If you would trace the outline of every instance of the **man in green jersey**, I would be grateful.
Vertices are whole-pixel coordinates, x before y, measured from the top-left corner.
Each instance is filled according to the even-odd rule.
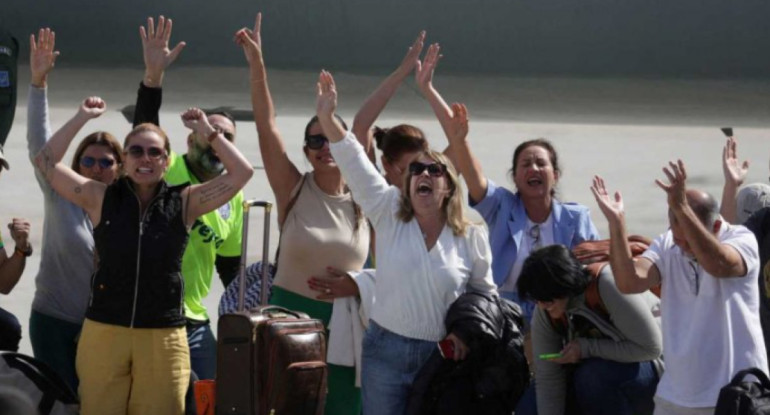
[[[210,327],[207,311],[202,302],[209,292],[215,267],[225,288],[237,274],[241,252],[242,216],[243,193],[239,192],[234,198],[218,209],[198,218],[190,229],[190,238],[183,257],[182,270],[185,286],[184,302],[192,369],[199,379],[214,379],[216,372],[216,340]],[[162,96],[161,86],[165,69],[174,61],[185,45],[182,41],[171,51],[168,46],[172,28],[172,21],[160,16],[156,27],[152,18],[148,18],[147,27],[140,27],[145,65],[145,74],[139,88],[134,118],[134,125],[147,122],[159,125],[159,113]],[[223,170],[223,165],[209,145],[206,137],[199,137],[192,131],[187,140],[187,154],[181,155],[172,152],[165,180],[172,185],[188,182],[195,184],[208,181],[220,175]],[[209,123],[230,141],[234,141],[236,129],[233,118],[228,113],[208,113]]]

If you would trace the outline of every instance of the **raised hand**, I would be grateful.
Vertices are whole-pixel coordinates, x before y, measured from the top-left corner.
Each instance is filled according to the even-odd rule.
[[[79,108],[78,112],[82,115],[88,119],[96,118],[100,116],[105,112],[106,108],[106,103],[99,97],[95,96],[91,96],[84,100]]]
[[[46,86],[47,76],[54,66],[56,58],[59,56],[60,52],[55,50],[55,32],[48,28],[39,29],[37,41],[34,34],[30,34],[30,60],[31,82],[33,86],[41,88]]]
[[[319,79],[317,85],[317,113],[319,117],[323,116],[331,119],[336,109],[337,103],[337,93],[335,83],[331,73],[323,69],[319,75]]]
[[[418,87],[423,93],[432,88],[432,81],[434,72],[442,55],[440,55],[440,47],[438,43],[435,43],[430,45],[424,57],[422,62],[417,62],[415,70],[415,79]]]
[[[737,141],[732,137],[728,137],[725,145],[723,151],[722,165],[725,182],[731,184],[735,190],[742,185],[748,173],[749,165],[749,161],[746,160],[741,163],[738,159],[737,154]]]
[[[237,31],[235,35],[234,40],[238,45],[242,47],[245,57],[250,64],[255,63],[261,63],[263,59],[262,53],[261,36],[261,21],[262,17],[261,13],[258,13],[255,19],[255,23],[253,29],[243,28]]]
[[[624,205],[620,192],[616,191],[613,199],[609,194],[607,190],[603,179],[599,176],[594,176],[593,182],[591,190],[600,208],[600,209],[608,220],[616,220],[621,218],[624,214]]]
[[[140,26],[139,30],[142,43],[145,72],[144,85],[150,87],[159,87],[162,83],[162,78],[165,70],[179,55],[186,44],[185,42],[179,42],[173,49],[169,50],[169,42],[172,30],[172,20],[160,15],[156,28],[152,17],[148,17],[147,22],[147,28]]]
[[[25,250],[29,245],[28,239],[30,231],[30,223],[26,219],[20,218],[13,218],[11,223],[8,224],[12,239],[13,239],[17,247],[21,248]]]
[[[215,129],[210,124],[206,115],[200,108],[190,108],[181,114],[181,118],[185,126],[197,133],[199,137],[206,138]]]
[[[680,158],[676,163],[670,161],[668,167],[664,166],[662,170],[670,182],[667,184],[658,179],[654,180],[656,184],[667,193],[667,199],[670,208],[675,210],[687,204],[685,195],[686,191],[686,186],[685,184],[687,176],[684,164]]]
[[[453,115],[451,117],[447,126],[446,134],[451,144],[454,143],[460,143],[466,139],[469,131],[468,114],[466,106],[461,103],[453,103],[451,107]]]
[[[402,79],[407,77],[414,69],[419,64],[420,60],[419,58],[423,48],[426,33],[423,29],[418,35],[414,42],[409,48],[401,63],[396,71]]]

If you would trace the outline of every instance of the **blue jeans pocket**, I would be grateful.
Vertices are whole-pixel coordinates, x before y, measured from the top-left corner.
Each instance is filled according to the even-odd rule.
[[[362,341],[362,356],[366,356],[371,357],[377,353],[377,347],[379,344],[384,332],[384,329],[371,319],[369,325],[365,332],[364,337]]]

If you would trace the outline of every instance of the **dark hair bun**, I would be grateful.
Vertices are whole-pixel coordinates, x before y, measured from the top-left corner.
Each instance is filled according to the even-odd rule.
[[[384,143],[385,141],[385,137],[388,133],[388,129],[383,129],[379,127],[376,126],[374,127],[373,136],[376,143],[376,147],[380,150],[383,150]]]

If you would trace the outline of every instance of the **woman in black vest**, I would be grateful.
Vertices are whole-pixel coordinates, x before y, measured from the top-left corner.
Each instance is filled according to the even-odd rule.
[[[99,260],[92,282],[91,297],[79,344],[76,366],[80,378],[81,414],[183,414],[184,398],[190,376],[189,355],[184,325],[181,262],[190,227],[197,217],[221,206],[229,200],[247,183],[253,172],[249,163],[235,147],[210,125],[202,110],[192,108],[181,114],[184,124],[206,138],[225,166],[227,173],[204,184],[169,186],[163,181],[170,150],[168,138],[160,128],[151,124],[141,124],[130,132],[124,142],[124,176],[111,185],[88,179],[78,174],[61,162],[55,163],[45,147],[36,158],[36,165],[57,192],[86,211],[94,226],[94,238]]]

